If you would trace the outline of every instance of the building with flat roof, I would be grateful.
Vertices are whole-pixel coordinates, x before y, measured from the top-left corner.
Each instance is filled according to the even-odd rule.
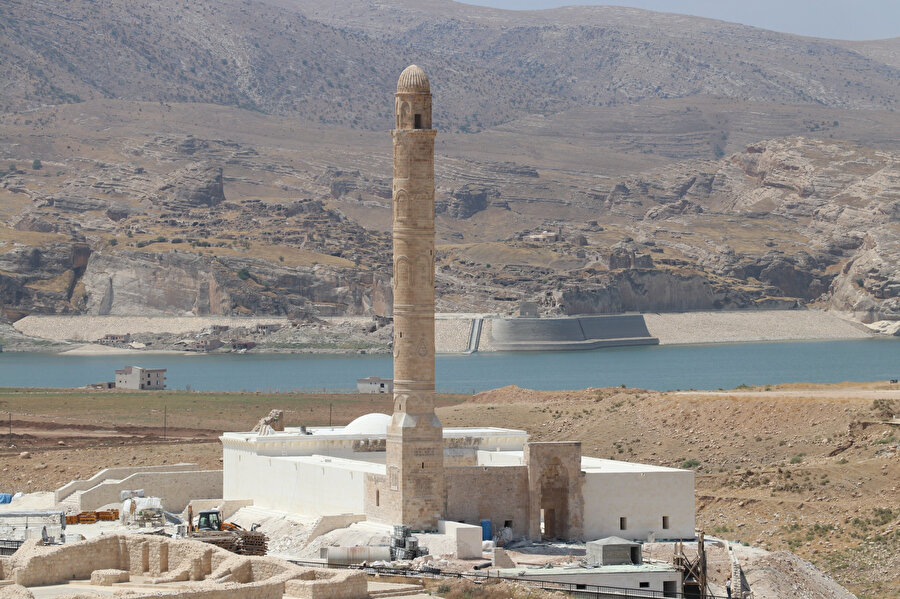
[[[508,526],[517,537],[589,540],[613,536],[631,540],[693,538],[695,522],[694,501],[694,471],[581,456],[580,443],[532,443],[526,431],[496,427],[442,427],[444,492],[441,500],[443,520],[479,525],[489,519],[495,531]],[[386,521],[381,515],[382,499],[374,479],[385,476],[388,468],[386,444],[390,415],[374,413],[361,416],[344,427],[285,427],[284,431],[226,432],[220,438],[223,444],[224,499],[253,499],[254,506],[312,517],[356,513],[376,521]]]
[[[149,390],[165,390],[166,369],[150,369],[134,366],[126,366],[126,368],[115,370],[115,387],[122,389]]]
[[[393,393],[393,380],[376,376],[371,376],[369,377],[357,379],[357,388],[360,393]]]

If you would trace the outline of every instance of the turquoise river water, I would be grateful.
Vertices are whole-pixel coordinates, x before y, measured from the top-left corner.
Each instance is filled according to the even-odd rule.
[[[581,352],[488,353],[468,355],[439,355],[437,359],[437,390],[447,392],[467,392],[487,390],[512,384],[531,389],[574,389],[624,385],[657,390],[733,388],[744,383],[748,385],[796,382],[827,382],[883,380],[900,378],[900,338],[839,341],[650,346],[613,348]],[[167,388],[206,391],[355,391],[355,379],[375,375],[390,378],[392,370],[391,356],[273,354],[177,355],[157,354],[135,355],[74,356],[34,353],[0,353],[0,387],[76,387],[95,382],[114,380],[114,369],[129,365],[167,369]]]

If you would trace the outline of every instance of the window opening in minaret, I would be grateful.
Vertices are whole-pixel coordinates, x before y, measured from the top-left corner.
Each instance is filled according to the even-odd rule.
[[[423,115],[417,113],[417,114],[414,115],[414,128],[417,129],[422,129],[422,120],[421,116]]]

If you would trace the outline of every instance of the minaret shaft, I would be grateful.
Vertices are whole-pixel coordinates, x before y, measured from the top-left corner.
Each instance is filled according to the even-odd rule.
[[[434,412],[435,366],[434,321],[434,141],[436,133],[431,127],[431,96],[427,76],[414,64],[401,73],[395,102],[396,128],[392,131],[394,164],[393,183],[394,412],[387,434],[386,461],[392,521],[420,530],[435,530],[444,508],[443,443],[442,427]]]

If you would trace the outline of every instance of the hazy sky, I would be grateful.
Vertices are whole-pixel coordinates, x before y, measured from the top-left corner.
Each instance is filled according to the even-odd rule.
[[[571,5],[616,5],[708,17],[777,31],[824,38],[856,40],[889,38],[900,36],[900,0],[567,0],[461,0],[467,3],[507,9],[540,9]]]

